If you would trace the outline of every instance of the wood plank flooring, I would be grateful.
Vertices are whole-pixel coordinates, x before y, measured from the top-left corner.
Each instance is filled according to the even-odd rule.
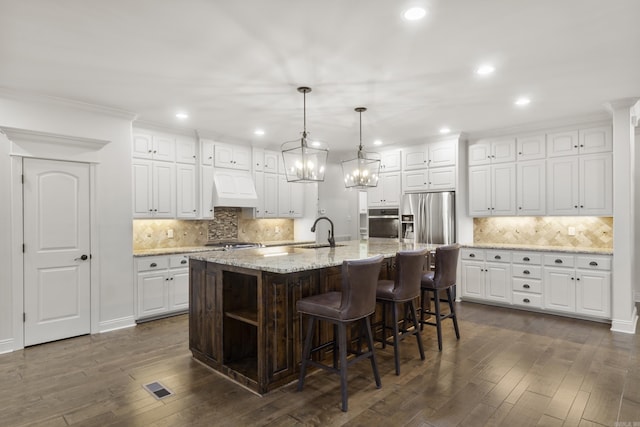
[[[188,349],[188,320],[186,315],[145,323],[133,328],[102,334],[75,338],[33,347],[0,356],[0,426],[299,426],[510,426],[640,426],[640,336],[610,332],[609,325],[464,302],[458,305],[462,340],[456,341],[451,323],[445,323],[442,353],[438,352],[435,328],[426,328],[422,334],[427,360],[420,361],[415,340],[401,342],[402,374],[395,376],[392,347],[376,349],[383,387],[376,390],[369,363],[362,361],[349,368],[349,412],[340,411],[339,377],[319,371],[308,377],[303,392],[296,392],[294,383],[261,397],[250,392],[193,360]],[[141,386],[159,380],[176,394],[159,402]]]

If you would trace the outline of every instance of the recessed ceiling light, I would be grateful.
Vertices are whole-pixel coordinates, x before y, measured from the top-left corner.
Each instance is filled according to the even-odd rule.
[[[495,71],[495,67],[494,66],[489,64],[486,64],[481,66],[476,70],[476,74],[481,75],[487,75],[491,74]]]
[[[315,147],[319,147],[323,144],[321,143],[323,142],[319,141],[316,140],[311,142],[311,145]]]
[[[406,20],[413,21],[422,19],[426,14],[426,10],[424,8],[418,7],[414,7],[407,9],[403,14],[403,15]]]
[[[256,129],[254,132],[255,135],[257,135],[261,136],[265,134],[265,131],[262,129]]]
[[[379,146],[383,144],[383,141],[379,140],[376,140],[372,143],[376,146]]]
[[[529,104],[531,102],[529,98],[525,97],[520,97],[515,101],[515,105],[520,106],[525,106]]]
[[[450,133],[451,129],[447,127],[443,127],[438,131],[442,134],[446,134]]]
[[[186,119],[190,116],[187,113],[183,112],[177,112],[175,116],[180,119]]]

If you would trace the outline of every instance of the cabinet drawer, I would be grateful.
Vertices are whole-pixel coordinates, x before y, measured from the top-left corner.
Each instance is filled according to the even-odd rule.
[[[513,278],[512,281],[512,287],[514,291],[517,291],[530,293],[541,294],[542,284],[541,280],[535,279]]]
[[[544,266],[569,267],[574,267],[575,263],[575,259],[573,255],[557,254],[545,254],[544,257]]]
[[[516,305],[529,307],[542,308],[542,296],[538,294],[533,294],[522,292],[515,292],[514,290],[512,304]]]
[[[605,256],[600,257],[598,256],[576,256],[576,268],[586,269],[605,270],[610,270],[612,261],[611,257]]]
[[[164,257],[145,257],[137,260],[136,266],[138,272],[164,269],[167,269],[169,264],[168,259],[165,255]]]
[[[516,263],[525,264],[535,264],[542,265],[542,257],[540,253],[520,252],[513,252],[512,257],[512,262]]]
[[[485,254],[483,250],[480,250],[468,248],[464,248],[460,250],[461,257],[462,259],[469,260],[477,260],[481,261],[484,260],[484,256]]]
[[[512,268],[512,275],[518,277],[536,279],[542,279],[542,267],[533,265],[521,265],[515,264]]]
[[[509,251],[493,250],[489,250],[485,251],[486,261],[497,262],[507,262],[505,263],[511,262],[511,252]]]
[[[169,256],[169,267],[171,268],[188,267],[188,256],[186,255],[177,255],[173,256]]]

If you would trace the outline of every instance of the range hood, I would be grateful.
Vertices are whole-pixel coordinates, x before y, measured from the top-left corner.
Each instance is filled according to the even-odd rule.
[[[242,171],[222,169],[217,169],[214,173],[213,198],[213,206],[218,207],[257,207],[258,200],[254,182],[251,174],[247,171]]]

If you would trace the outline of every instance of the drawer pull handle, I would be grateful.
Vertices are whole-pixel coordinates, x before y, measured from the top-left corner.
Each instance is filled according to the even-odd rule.
[[[499,255],[495,255],[495,257],[494,258],[498,260],[502,259],[501,258],[501,256]]]
[[[525,257],[524,256],[523,261],[530,261],[530,258],[529,257]]]
[[[563,263],[562,259],[556,259],[555,262],[557,264],[561,264]]]
[[[530,285],[528,284],[524,284],[523,287],[525,289],[529,289],[530,287]]]
[[[591,266],[598,266],[598,263],[594,261],[592,261],[588,264]]]
[[[475,254],[474,253],[470,253],[469,256],[470,258],[474,258],[475,256]]]
[[[155,263],[151,263],[150,266],[151,267],[157,267],[157,263],[153,262]]]
[[[525,303],[530,303],[530,300],[528,298],[524,298],[523,301]]]
[[[530,275],[530,271],[528,270],[524,270],[523,273],[524,274],[528,275],[529,273]]]
[[[184,259],[182,260],[181,260],[180,264],[185,264],[188,262],[186,261],[188,260]]]

